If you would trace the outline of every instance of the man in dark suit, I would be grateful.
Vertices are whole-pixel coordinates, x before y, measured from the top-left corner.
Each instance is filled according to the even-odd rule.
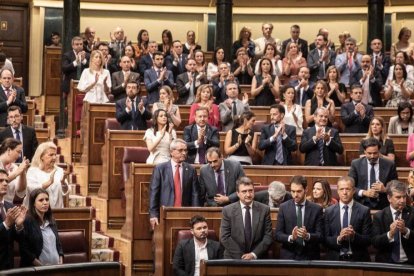
[[[391,66],[391,60],[389,56],[382,52],[383,44],[381,40],[377,38],[374,38],[371,42],[370,47],[372,51],[371,57],[372,63],[374,67],[374,71],[379,71],[381,75],[382,81],[382,85],[385,85],[388,77],[388,73]]]
[[[173,72],[174,80],[175,82],[177,79],[178,75],[179,75],[187,71],[185,64],[188,57],[188,55],[183,53],[183,48],[182,44],[179,40],[175,40],[174,42],[173,40],[172,46],[171,55],[168,56],[165,61],[165,65],[168,69],[169,70]]]
[[[310,72],[308,67],[304,66],[302,66],[299,70],[298,76],[298,80],[291,81],[289,84],[290,86],[294,87],[296,95],[295,96],[295,103],[304,107],[307,100],[312,98],[314,94],[313,89],[313,83],[311,83],[309,79],[310,77]]]
[[[367,248],[370,245],[372,222],[369,208],[353,200],[353,196],[355,192],[355,186],[354,179],[348,176],[343,176],[338,179],[337,185],[337,189],[339,197],[339,203],[328,207],[325,211],[324,219],[325,242],[327,249],[326,258],[329,260],[344,260],[351,261],[370,262],[370,257]]]
[[[141,76],[137,73],[131,71],[131,61],[129,57],[125,56],[123,56],[120,61],[119,64],[122,69],[121,71],[118,71],[112,74],[112,87],[111,92],[114,97],[115,102],[121,99],[122,99],[126,98],[126,86],[128,82],[133,81],[137,83],[139,88],[139,84],[140,80],[139,77]]]
[[[201,167],[199,177],[201,201],[204,202],[206,206],[216,207],[217,206],[223,206],[237,201],[238,199],[236,192],[236,182],[240,177],[245,176],[243,169],[240,164],[240,162],[224,159],[218,147],[210,147],[206,153],[207,164]]]
[[[407,184],[394,180],[387,184],[386,190],[389,206],[378,212],[374,215],[373,220],[372,242],[375,248],[378,250],[375,258],[375,262],[406,264],[414,265],[414,208],[406,204],[407,190]]]
[[[383,81],[382,80],[381,72],[377,70],[374,70],[374,66],[372,66],[371,62],[371,57],[368,55],[363,55],[361,61],[361,65],[353,76],[352,84],[361,84],[363,91],[363,95],[362,102],[373,106],[378,107],[382,106],[382,101],[381,97],[382,85]]]
[[[323,212],[322,207],[310,201],[306,200],[307,180],[302,176],[294,176],[291,181],[291,193],[293,199],[280,205],[278,215],[276,229],[276,241],[282,243],[280,254],[280,259],[307,260],[316,260],[320,259],[320,252],[319,245],[323,238],[323,234],[322,230],[323,224]]]
[[[361,102],[363,95],[362,87],[358,84],[354,84],[351,88],[350,96],[352,101],[342,104],[341,109],[341,120],[345,126],[344,133],[367,133],[368,131],[371,120],[374,116],[374,112],[372,107]]]
[[[189,206],[200,207],[199,194],[199,187],[196,170],[189,164],[185,162],[187,153],[187,146],[185,141],[181,139],[176,139],[171,142],[170,146],[171,160],[160,164],[156,165],[153,171],[150,187],[150,197],[149,209],[150,223],[154,231],[155,226],[159,224],[158,220],[160,215],[160,206],[172,206],[176,207]]]
[[[299,38],[300,32],[300,27],[297,25],[292,25],[290,29],[291,38],[288,39],[282,42],[282,57],[285,57],[285,53],[287,45],[290,42],[297,44],[299,50],[304,58],[307,59],[308,53],[308,43],[306,40]]]
[[[296,129],[294,126],[286,125],[283,120],[285,113],[285,107],[279,104],[275,104],[270,107],[270,116],[271,124],[262,127],[259,145],[259,150],[265,151],[262,163],[264,165],[292,165],[292,159],[291,152],[292,152],[297,150],[296,135]]]
[[[250,260],[263,258],[266,254],[272,242],[272,226],[269,207],[254,201],[254,191],[253,182],[247,177],[242,177],[237,181],[236,188],[237,194],[240,200],[236,202],[224,207],[222,211],[223,215],[221,222],[221,236],[220,240],[225,249],[224,254],[224,259],[237,259]]]
[[[187,162],[191,164],[197,163],[200,164],[205,164],[206,162],[205,154],[208,148],[213,147],[220,147],[219,134],[217,128],[216,128],[207,124],[209,110],[205,107],[198,107],[195,113],[195,123],[185,127],[183,136],[187,144],[188,152]]]
[[[193,234],[193,238],[184,240],[177,245],[173,259],[173,265],[174,275],[179,276],[195,275],[196,271],[199,276],[200,262],[202,260],[223,259],[223,250],[219,242],[207,238],[208,234],[208,225],[206,219],[200,215],[195,215],[190,219],[191,233]]]
[[[165,67],[163,67],[164,57],[161,52],[155,52],[153,56],[153,67],[145,71],[144,76],[144,81],[147,92],[149,105],[159,101],[159,89],[164,85],[168,85],[172,90],[174,86],[174,82],[172,72]]]
[[[303,153],[305,153],[305,165],[318,166],[337,166],[337,154],[343,154],[343,146],[338,133],[336,129],[327,127],[328,117],[328,109],[321,107],[316,109],[314,114],[315,122],[315,126],[307,128],[303,133],[299,149]]]
[[[287,201],[292,199],[292,197],[290,193],[286,191],[285,185],[281,182],[277,181],[274,181],[269,184],[268,189],[260,191],[255,193],[255,197],[254,200],[262,203],[272,208],[276,208],[280,207],[281,204]]]
[[[145,71],[150,69],[153,67],[153,63],[154,55],[157,50],[158,45],[157,45],[156,41],[150,41],[148,44],[148,54],[142,56],[139,62],[139,74],[140,72],[141,76],[144,76]]]
[[[4,141],[7,138],[14,138],[22,142],[23,146],[23,150],[22,155],[16,162],[20,164],[25,156],[27,160],[31,160],[36,150],[38,145],[38,141],[36,135],[35,129],[31,127],[22,124],[23,116],[22,116],[20,107],[16,106],[11,106],[8,110],[8,118],[10,126],[6,128],[0,132],[0,143]]]
[[[201,46],[197,44],[196,43],[196,38],[195,33],[193,30],[189,30],[188,32],[187,30],[187,39],[186,43],[183,44],[183,53],[188,55],[189,56],[193,56],[195,50],[201,50]]]
[[[61,89],[64,93],[68,94],[70,91],[70,82],[73,78],[73,80],[79,80],[83,70],[88,67],[89,54],[83,51],[83,41],[81,37],[77,36],[72,38],[72,50],[67,52],[62,55],[61,66],[62,64],[62,78]]]
[[[97,47],[99,51],[101,51],[104,57],[104,64],[103,68],[108,70],[109,71],[111,75],[115,72],[118,71],[118,67],[117,67],[115,58],[112,58],[111,54],[110,53],[109,44],[106,42],[100,42]]]
[[[358,159],[353,160],[351,164],[350,170],[348,175],[354,179],[355,181],[356,192],[355,197],[360,203],[372,209],[381,210],[387,206],[386,185],[389,181],[398,179],[396,167],[394,162],[379,156],[379,152],[381,144],[376,138],[369,138],[364,140],[362,145],[364,149],[365,156]]]
[[[151,114],[148,107],[148,103],[144,97],[138,96],[139,92],[139,84],[135,81],[129,81],[126,85],[126,91],[127,97],[121,99],[116,102],[116,114],[115,114],[117,121],[121,124],[121,128],[125,130],[147,130],[147,120],[151,120]]]
[[[0,271],[3,270],[12,269],[14,265],[14,242],[17,238],[18,233],[23,230],[23,223],[25,218],[26,212],[26,208],[23,206],[15,206],[10,202],[4,200],[4,197],[7,193],[8,179],[8,175],[6,171],[0,168],[0,241]]]
[[[226,100],[228,97],[226,93],[226,89],[227,83],[234,82],[238,86],[239,86],[238,79],[234,77],[234,75],[230,72],[230,68],[226,62],[222,62],[218,67],[218,72],[219,70],[220,74],[219,78],[216,78],[212,80],[212,82],[215,100],[214,102],[218,105]],[[238,90],[240,91],[240,87]]]
[[[19,87],[13,85],[14,77],[11,71],[7,69],[5,69],[0,72],[1,85],[0,86],[0,127],[5,127],[7,124],[8,108],[11,106],[16,106],[20,107],[21,111],[24,113],[26,113],[28,109],[23,88]]]
[[[191,105],[194,101],[196,96],[197,90],[200,85],[208,83],[207,79],[205,78],[200,79],[200,75],[196,69],[196,61],[191,57],[186,60],[186,72],[181,73],[176,80],[176,86],[179,98],[177,100],[177,104],[183,104]]]
[[[329,67],[335,64],[335,52],[328,47],[328,41],[327,37],[322,34],[318,34],[316,40],[315,45],[316,43],[316,49],[311,50],[307,58],[307,65],[310,70],[310,81],[315,82],[319,80],[324,80],[327,78],[326,71]]]
[[[331,50],[335,52],[335,45],[329,38],[329,33],[328,29],[324,28],[320,28],[318,32],[318,35],[323,35],[327,40],[327,45]],[[316,47],[317,49],[316,42],[311,42],[313,43],[309,44],[309,51],[313,51]]]

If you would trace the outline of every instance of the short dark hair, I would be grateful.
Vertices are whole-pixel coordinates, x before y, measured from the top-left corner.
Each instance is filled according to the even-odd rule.
[[[195,58],[191,57],[188,57],[185,63],[185,64],[189,64],[187,63],[191,60],[195,61]]]
[[[394,191],[402,193],[407,194],[407,185],[404,183],[400,181],[396,180],[390,180],[386,185],[386,192],[388,196],[392,196]]]
[[[49,194],[46,189],[40,188],[33,190],[30,194],[29,198],[28,215],[30,217],[36,221],[41,225],[42,222],[39,216],[36,211],[35,204],[36,198],[41,194],[46,194],[49,198]],[[44,215],[44,219],[49,221],[52,226],[54,223],[51,206],[49,204],[49,208],[47,211]]]
[[[162,52],[158,51],[157,51],[153,53],[153,59],[155,59],[155,56],[162,56],[164,59],[164,56]]]
[[[97,45],[97,49],[99,49],[100,46],[105,46],[109,48],[109,44],[106,42],[101,42]]]
[[[307,187],[307,180],[305,176],[297,175],[296,175],[292,177],[290,181],[290,185],[294,184],[301,185],[302,185],[305,190]]]
[[[351,85],[351,92],[355,89],[362,89],[362,86],[361,85],[356,83],[356,84]]]
[[[238,193],[239,189],[239,186],[242,185],[252,185],[252,186],[254,185],[252,180],[249,177],[243,176],[239,178],[236,182],[236,189]]]
[[[362,146],[365,151],[368,147],[372,147],[377,146],[379,150],[381,148],[381,144],[379,140],[373,137],[369,137],[371,138],[364,139],[362,142]]]
[[[410,117],[409,121],[411,121],[413,116],[413,108],[410,102],[407,102],[403,101],[398,104],[397,112],[399,120],[403,120],[401,118],[401,113],[404,109],[408,108],[410,111]]]
[[[0,174],[4,174],[8,176],[8,172],[6,170],[2,169],[0,169]]]
[[[280,112],[279,113],[285,114],[285,107],[283,105],[279,104],[274,104],[270,106],[270,109],[276,109]]]
[[[2,141],[2,143],[0,145],[0,155],[1,155],[7,151],[9,149],[14,150],[17,146],[23,144],[19,140],[12,138],[9,137]]]
[[[60,37],[61,36],[59,32],[52,32],[50,36],[52,38],[54,36],[59,36]]]
[[[136,84],[138,88],[140,85],[139,83],[135,81],[130,79],[130,80],[127,81],[127,85],[130,84]]]
[[[205,155],[207,156],[212,154],[213,153],[217,153],[218,155],[218,157],[222,157],[222,154],[219,148],[217,147],[211,147],[209,148],[208,148]]]
[[[195,215],[190,219],[189,223],[191,228],[194,228],[194,225],[201,222],[206,222],[207,224],[207,222],[206,218],[200,215]]]
[[[21,115],[22,113],[22,111],[20,107],[15,105],[10,106],[7,110],[7,113],[17,110],[18,110]]]

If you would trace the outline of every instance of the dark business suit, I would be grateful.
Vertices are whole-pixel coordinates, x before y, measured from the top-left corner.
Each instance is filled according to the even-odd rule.
[[[114,95],[114,100],[115,102],[121,99],[126,98],[126,86],[124,87],[121,85],[125,82],[124,75],[123,71],[118,71],[112,74],[112,85],[111,94]],[[137,84],[139,88],[140,79],[140,75],[137,73],[130,71],[129,80],[127,81],[133,81],[137,83]]]
[[[187,101],[189,96],[191,87],[187,89],[186,85],[189,81],[188,71],[183,73],[177,76],[176,81],[176,86],[179,98],[178,98],[176,103],[179,104],[186,104]],[[208,83],[208,81],[205,77],[200,80],[198,86],[196,79],[199,74],[198,72],[195,72],[193,78],[193,86],[194,100],[197,92],[197,89],[200,85]]]
[[[210,165],[206,164],[201,167],[199,177],[201,201],[206,203],[206,206],[218,206],[218,204],[213,200],[217,193],[217,183],[215,173]],[[221,173],[224,177],[225,187],[225,195],[229,197],[230,203],[236,202],[238,199],[236,192],[236,182],[240,177],[245,176],[243,169],[240,164],[240,162],[229,160],[225,160],[221,161],[224,163],[224,172]]]
[[[151,69],[153,66],[153,59],[151,55],[149,54],[145,54],[147,55],[142,56],[139,62],[139,74],[142,76],[144,76],[145,71]]]
[[[154,68],[153,68],[146,70],[144,74],[144,81],[147,92],[148,98],[148,104],[152,104],[159,101],[159,89],[164,85],[168,85],[172,90],[174,86],[174,81],[173,79],[172,72],[168,70],[166,72],[164,76],[168,77],[166,78],[165,78],[159,82],[157,73]]]
[[[309,81],[309,85],[303,92],[302,97],[300,97],[301,88],[296,89],[300,82],[299,80],[296,80],[289,82],[289,85],[295,88],[295,103],[300,105],[304,107],[306,103],[306,101],[312,99],[313,95],[314,95],[313,88],[313,83]]]
[[[362,103],[365,108],[365,117],[361,118],[360,114],[355,113],[355,105],[353,101],[347,102],[349,103],[344,103],[341,107],[341,120],[345,126],[344,133],[367,133],[369,128],[370,121],[374,116],[374,112],[372,106],[368,105]]]
[[[22,236],[20,240],[20,244],[19,246],[21,259],[20,260],[20,267],[26,267],[33,266],[34,259],[39,259],[42,252],[43,246],[43,238],[39,223],[33,218],[29,216],[27,216],[24,222],[24,228]],[[63,252],[58,233],[58,229],[55,221],[52,221],[50,226],[56,238],[56,249],[59,255],[59,256],[63,256]]]
[[[306,40],[299,38],[298,39],[298,43],[297,41],[298,49],[302,54],[302,56],[306,59],[307,59],[308,53],[308,43]],[[285,57],[286,49],[288,43],[292,41],[292,38],[286,39],[288,40],[283,41],[282,46],[282,57]]]
[[[261,190],[263,191],[255,192],[254,200],[264,204],[268,206],[270,206],[269,203],[269,194],[268,190]],[[292,199],[290,192],[286,192],[286,193],[282,202],[281,203],[287,202],[288,201]],[[275,207],[276,208],[280,206]]]
[[[18,106],[22,109],[22,113],[26,113],[28,109],[28,108],[25,97],[25,93],[23,89],[23,88],[12,85],[12,87],[11,88],[16,90],[16,97],[14,101],[9,105],[7,105],[7,97],[5,92],[2,86],[0,84],[0,127],[5,127],[7,124],[7,118],[8,114],[7,111],[10,106]]]
[[[271,143],[270,138],[274,135],[275,131],[275,124],[270,124],[263,127],[261,131],[259,146],[259,150],[265,151],[264,156],[262,163],[263,165],[292,165],[292,159],[291,152],[297,151],[296,134],[296,128],[293,126],[285,125],[285,132],[287,136],[284,140],[282,137],[283,153],[283,164],[278,164],[275,159],[277,150],[277,138]]]
[[[316,134],[316,130],[315,126],[314,126],[304,130],[299,148],[302,153],[305,153],[305,158],[304,165],[319,166],[320,164],[320,154],[318,146],[318,142],[315,144],[312,138]],[[337,154],[342,154],[343,150],[343,146],[342,144],[337,130],[333,128],[325,127],[325,132],[331,131],[331,140],[328,146],[324,141],[323,154],[324,166],[337,166]]]
[[[373,218],[372,245],[378,250],[375,259],[376,262],[393,263],[391,256],[392,250],[393,242],[390,243],[387,236],[387,232],[390,230],[390,226],[393,222],[393,213],[392,215],[390,207],[387,207],[382,210],[376,213]],[[408,260],[407,262],[412,265],[414,264],[414,212],[413,207],[407,206],[403,209],[401,217],[404,221],[406,227],[410,229],[410,234],[408,239],[404,238],[400,232],[401,242],[402,246],[407,256]]]
[[[367,190],[369,181],[368,176],[368,163],[366,157],[361,157],[363,158],[356,159],[352,161],[349,173],[347,174],[355,180],[356,194],[355,192],[354,198],[364,205],[372,209],[374,208],[379,210],[385,208],[388,204],[387,197],[385,193],[380,193],[377,201],[364,197],[359,197],[358,193],[361,190]],[[396,168],[394,162],[384,158],[379,157],[379,179],[385,186],[389,181],[398,179]]]
[[[36,150],[38,145],[38,141],[36,135],[35,129],[31,127],[22,124],[23,146],[23,154],[27,159],[32,160],[32,158]],[[0,143],[4,141],[7,138],[14,138],[13,132],[11,128],[12,127],[8,127],[1,132],[0,133]]]
[[[137,95],[135,104],[136,108],[135,116],[133,116],[133,112],[131,111],[128,113],[126,110],[126,98],[119,99],[116,103],[116,113],[115,115],[117,120],[121,125],[122,130],[147,130],[147,120],[151,120],[151,113],[149,110],[148,103],[145,103],[145,109],[143,113],[139,112],[138,105],[142,98]]]
[[[316,260],[320,259],[320,251],[319,247],[320,243],[323,239],[323,216],[322,207],[316,204],[306,200],[305,205],[304,221],[303,225],[311,236],[309,240],[304,240],[304,246],[300,247],[296,242],[289,242],[288,239],[294,229],[297,225],[296,205],[293,199],[280,205],[278,215],[276,229],[276,241],[282,243],[280,254],[280,259],[309,260]]]
[[[187,59],[188,55],[183,53],[181,56],[181,63],[179,60],[176,65],[174,65],[173,56],[174,55],[167,56],[165,59],[164,63],[168,70],[172,71],[173,75],[173,80],[176,81],[178,76],[179,75],[187,71],[186,66]]]
[[[195,142],[198,138],[198,132],[196,123],[185,127],[184,129],[183,138],[186,142],[188,151],[187,159],[187,163],[194,164],[198,149],[195,146]],[[219,133],[217,128],[211,126],[206,123],[205,138],[205,151],[211,147],[220,147]]]
[[[171,161],[166,161],[168,162],[161,163],[155,166],[152,177],[150,187],[150,202],[149,210],[150,218],[156,217],[159,218],[160,214],[160,206],[174,206],[174,200],[175,196],[174,191],[174,185],[172,165]],[[182,206],[200,206],[199,197],[199,186],[197,178],[197,174],[194,168],[189,164],[185,162],[181,163],[182,167],[181,181],[182,183],[181,187],[182,195]]]
[[[73,62],[77,59],[73,50],[70,50],[62,55],[61,65],[62,75],[61,90],[66,93],[70,93],[70,82],[73,78],[73,80],[78,80],[77,71],[77,67],[73,66]],[[89,65],[89,57],[90,57],[89,53],[85,53],[85,57],[87,61],[86,64],[81,64],[81,68],[79,76],[80,79],[80,75],[86,67],[87,69]]]
[[[8,231],[4,226],[2,218],[0,216],[0,271],[3,270],[10,269],[14,267],[14,252],[13,248],[14,246],[14,242],[17,238],[15,229],[14,224]],[[11,202],[4,201],[4,207],[6,211],[14,206]]]
[[[370,95],[372,99],[372,103],[370,102],[374,107],[378,107],[382,106],[382,102],[381,95],[383,81],[382,79],[381,72],[377,70],[376,72],[374,69],[374,79],[370,80],[369,85],[369,89]],[[360,82],[363,76],[363,69],[359,67],[355,74],[352,75],[352,84],[357,84],[364,85],[360,83]]]
[[[258,202],[253,201],[251,206],[252,208],[252,240],[250,245],[245,244],[244,226],[240,200],[227,206],[222,209],[223,216],[221,222],[221,236],[220,240],[225,249],[224,254],[224,259],[241,259],[242,254],[254,252],[258,259],[265,257],[268,249],[273,242],[272,235],[272,225],[270,215],[270,208]]]
[[[327,249],[326,258],[329,260],[339,260],[340,252],[342,246],[351,247],[353,261],[368,262],[371,260],[367,249],[371,242],[371,238],[372,222],[369,208],[360,204],[354,200],[351,212],[350,222],[355,232],[354,238],[349,241],[342,241],[342,245],[338,245],[337,239],[342,229],[340,213],[340,204],[338,203],[325,209],[324,220],[325,242]]]
[[[326,71],[327,70],[329,66],[335,65],[335,57],[336,55],[334,51],[330,50],[328,56],[329,54],[329,59],[325,63],[323,66],[323,62],[320,62],[321,57],[319,53],[319,49],[316,48],[309,52],[309,53],[307,57],[307,67],[309,68],[310,72],[310,79],[313,83],[319,80],[323,80],[327,78]]]
[[[229,80],[225,80],[223,85],[220,88],[220,78],[216,78],[212,80],[213,92],[215,98],[214,103],[218,105],[226,100],[228,97],[226,93],[226,86],[228,81],[229,83]],[[237,77],[232,81],[236,83],[238,87],[238,91],[241,91]]]
[[[190,276],[194,275],[195,263],[195,247],[194,238],[181,241],[177,246],[175,250],[173,261],[173,265],[174,275],[179,276]],[[207,248],[208,260],[221,259],[223,258],[223,250],[219,242],[209,239],[208,238],[206,248]]]
[[[380,72],[382,80],[382,85],[385,85],[388,77],[389,70],[391,66],[391,61],[390,56],[383,53],[381,53],[382,61],[382,69],[376,61],[375,67],[374,65],[374,70]],[[369,55],[371,56],[372,63],[374,63],[374,54]]]

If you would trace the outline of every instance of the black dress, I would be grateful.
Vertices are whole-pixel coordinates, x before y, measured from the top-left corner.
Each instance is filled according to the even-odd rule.
[[[266,85],[262,91],[255,97],[254,102],[254,106],[270,106],[276,103],[275,98],[269,86],[270,85]],[[256,75],[257,87],[261,86],[263,81],[263,76],[261,75]],[[272,84],[274,83],[275,77],[276,76],[272,76]]]

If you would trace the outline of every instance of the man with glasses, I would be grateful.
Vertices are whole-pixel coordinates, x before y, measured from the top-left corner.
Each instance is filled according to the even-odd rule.
[[[9,126],[3,130],[0,134],[0,143],[7,138],[13,138],[18,140],[22,142],[23,146],[23,151],[21,157],[15,162],[20,163],[23,159],[21,158],[26,157],[26,159],[31,160],[36,150],[38,145],[38,141],[36,135],[35,129],[26,125],[22,124],[23,116],[20,107],[16,106],[12,106],[8,108],[8,120]]]
[[[196,170],[192,166],[185,162],[187,155],[187,146],[185,141],[181,139],[176,139],[171,142],[170,146],[171,160],[157,165],[154,168],[150,186],[150,202],[149,207],[150,223],[153,230],[159,224],[160,210],[161,206],[179,207],[188,206],[200,206],[199,197],[199,187]]]
[[[211,147],[206,152],[206,156],[207,164],[201,167],[199,178],[202,202],[205,202],[205,205],[210,207],[223,206],[237,201],[238,199],[236,192],[236,180],[245,175],[243,169],[239,162],[225,159],[224,158],[218,147]]]

